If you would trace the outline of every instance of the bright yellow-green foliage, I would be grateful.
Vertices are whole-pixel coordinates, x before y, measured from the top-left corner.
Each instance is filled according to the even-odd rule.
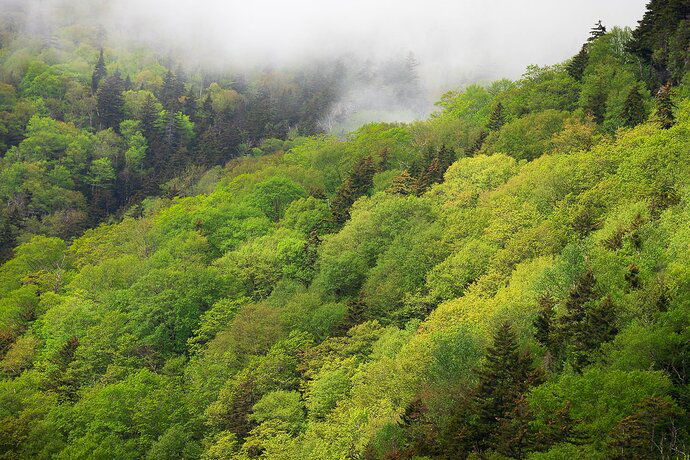
[[[583,430],[603,437],[646,396],[668,395],[668,376],[647,373],[648,361],[627,358],[646,338],[625,332],[665,313],[653,313],[651,303],[663,288],[676,315],[688,309],[689,269],[690,128],[683,105],[678,125],[667,132],[647,124],[577,153],[551,153],[524,164],[502,154],[460,159],[446,172],[446,180],[421,197],[398,197],[381,192],[356,202],[351,219],[340,232],[323,237],[314,266],[307,249],[309,236],[329,215],[317,199],[304,197],[308,187],[334,188],[325,184],[339,163],[367,143],[392,145],[412,136],[404,127],[367,129],[347,143],[316,139],[269,161],[248,159],[232,168],[248,171],[257,160],[264,165],[250,173],[230,174],[210,195],[152,204],[146,216],[91,230],[68,247],[57,240],[37,238],[18,248],[16,258],[2,267],[2,334],[12,339],[1,366],[8,378],[3,385],[4,438],[27,454],[42,449],[69,457],[84,449],[105,449],[114,442],[123,457],[164,448],[158,443],[173,442],[212,457],[232,433],[245,441],[226,446],[241,458],[260,448],[268,458],[341,458],[362,453],[400,421],[408,405],[422,393],[431,414],[442,419],[468,384],[498,323],[511,321],[525,345],[540,350],[532,337],[532,323],[544,294],[564,300],[576,276],[586,267],[596,275],[597,289],[608,294],[620,311],[622,333],[603,355],[602,365],[581,376],[568,371],[548,385],[564,390],[535,389],[533,404],[547,415],[568,399]],[[585,394],[591,379],[599,385],[608,379],[631,395],[611,387],[619,405],[604,414],[587,406],[598,404]],[[366,306],[365,319],[370,320],[342,337],[328,337],[339,330],[348,309],[341,303],[359,297]],[[292,332],[301,330],[315,338],[306,355],[291,355]],[[136,442],[120,443],[125,431],[100,431],[98,423],[136,430]],[[625,277],[631,265],[639,266],[640,288],[632,289]],[[69,439],[58,433],[59,419],[70,425]],[[118,413],[130,406],[140,407],[141,415]],[[332,172],[314,167],[325,161],[335,166]],[[165,430],[177,430],[189,439],[165,435]],[[113,398],[122,391],[131,404]],[[141,419],[148,410],[158,421]],[[428,305],[439,305],[425,320]],[[560,397],[558,391],[585,392]],[[47,398],[61,404],[35,404]],[[196,345],[185,358],[186,343]],[[161,432],[145,434],[155,424]],[[204,443],[193,441],[204,432]],[[212,428],[205,432],[205,417]]]

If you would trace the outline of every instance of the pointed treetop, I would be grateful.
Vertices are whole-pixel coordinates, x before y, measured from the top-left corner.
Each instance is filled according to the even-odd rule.
[[[411,176],[407,170],[404,170],[402,173],[395,177],[393,179],[390,186],[386,191],[387,193],[404,196],[414,195],[416,191],[416,179]]]
[[[489,121],[487,128],[491,131],[497,131],[505,124],[506,120],[502,103],[499,100],[493,108]]]
[[[623,110],[624,125],[632,128],[646,121],[647,117],[647,113],[643,96],[638,85],[634,85],[629,91]]]
[[[601,20],[600,19],[590,31],[590,37],[588,38],[588,42],[591,42],[599,38],[607,33],[607,28],[603,25]]]
[[[99,53],[99,57],[95,66],[94,71],[92,75],[92,81],[91,86],[94,93],[96,92],[101,81],[106,75],[106,71],[104,59],[104,52],[102,47]]]
[[[663,129],[670,129],[675,123],[675,118],[674,111],[675,105],[671,97],[671,85],[667,83],[658,90],[657,97],[657,117]]]

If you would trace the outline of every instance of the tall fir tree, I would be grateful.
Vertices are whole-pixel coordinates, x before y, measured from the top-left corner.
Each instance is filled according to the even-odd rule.
[[[671,86],[667,83],[660,88],[657,94],[656,100],[657,102],[657,118],[663,129],[670,129],[675,123],[675,119],[674,110],[675,106],[671,97]]]
[[[497,102],[494,106],[491,113],[487,127],[489,131],[497,131],[504,125],[506,121],[503,104],[501,102]]]
[[[606,114],[606,109],[607,95],[602,88],[598,88],[596,92],[588,96],[585,102],[585,108],[588,114],[593,118],[596,123],[600,124],[604,122]]]
[[[553,353],[553,341],[552,337],[554,326],[555,308],[555,302],[553,298],[547,295],[544,295],[539,300],[540,309],[533,323],[535,330],[535,339],[551,353]]]
[[[142,108],[139,119],[141,131],[150,146],[157,142],[156,130],[156,121],[158,117],[153,96],[148,95]]]
[[[101,83],[97,93],[97,118],[101,129],[112,128],[117,130],[124,117],[123,107],[124,103],[122,93],[124,89],[124,83],[117,71],[113,76],[107,78]]]
[[[528,443],[527,429],[528,419],[524,397],[529,388],[542,382],[542,374],[532,366],[532,358],[530,354],[519,350],[516,336],[510,324],[504,322],[496,332],[492,346],[488,349],[485,362],[479,373],[479,383],[475,399],[478,418],[472,432],[476,449],[481,452],[490,448],[506,456],[520,458]]]
[[[634,85],[631,89],[627,96],[623,110],[624,125],[628,127],[634,127],[646,121],[647,117],[646,109],[643,96],[638,85]]]
[[[617,459],[629,459],[651,460],[661,458],[682,458],[671,453],[684,450],[682,445],[684,434],[682,413],[673,401],[659,396],[649,396],[636,405],[636,412],[622,419],[611,431],[608,441],[608,446],[615,454]]]
[[[616,307],[610,295],[608,295],[601,300],[592,304],[587,310],[586,315],[586,320],[583,328],[585,331],[584,337],[586,338],[582,352],[587,353],[597,350],[602,344],[608,342],[613,339],[618,332],[617,323],[618,316]]]
[[[133,89],[133,84],[130,76],[128,74],[124,81],[124,86],[123,86],[125,91],[129,91]]]
[[[163,86],[160,92],[160,100],[166,110],[173,112],[179,111],[181,107],[181,99],[184,94],[184,82],[169,69],[165,76]]]
[[[567,65],[566,70],[571,77],[577,81],[582,81],[587,66],[589,62],[589,53],[587,45],[583,45],[581,49],[570,61]]]
[[[198,121],[197,114],[197,99],[192,88],[190,88],[184,98],[184,101],[182,105],[182,111],[185,115],[189,116],[190,120],[196,123]]]
[[[590,35],[587,42],[591,42],[603,36],[607,33],[607,28],[603,25],[601,20],[599,20],[590,31]]]
[[[364,296],[361,292],[358,297],[348,300],[346,304],[346,309],[341,328],[341,333],[346,333],[351,328],[368,320],[369,319],[367,307]]]
[[[402,173],[392,179],[390,187],[385,191],[388,193],[404,196],[414,195],[416,191],[416,180],[411,176],[407,170],[404,170]]]
[[[376,168],[372,159],[370,156],[364,156],[355,165],[352,171],[348,177],[339,188],[336,193],[331,204],[332,215],[335,223],[341,225],[345,223],[350,216],[350,208],[356,199],[368,193],[373,185],[373,178]]]
[[[480,151],[483,146],[485,141],[489,134],[487,131],[482,129],[477,135],[475,140],[470,147],[466,149],[466,155],[470,157],[476,155]]]
[[[382,172],[386,171],[389,167],[390,165],[389,156],[390,156],[388,147],[384,147],[380,154],[379,160],[377,166],[377,172]]]
[[[556,353],[567,359],[576,371],[580,371],[593,361],[594,354],[602,344],[611,340],[617,333],[616,323],[617,319],[616,309],[609,295],[598,302],[595,288],[596,280],[592,272],[588,269],[577,281],[573,287],[565,303],[565,312],[559,319],[551,338]]]
[[[446,171],[455,160],[455,153],[444,145],[437,150],[431,149],[427,150],[425,154],[415,168],[418,172],[416,174],[416,191],[417,195],[421,195],[434,184],[442,182]]]
[[[104,52],[102,48],[101,48],[99,53],[99,57],[96,64],[92,75],[91,86],[92,92],[95,94],[97,91],[101,81],[107,75],[105,66],[104,57]]]
[[[591,271],[587,270],[583,275],[579,277],[571,289],[567,299],[564,304],[564,312],[558,319],[556,323],[552,325],[550,338],[552,349],[552,353],[561,360],[565,359],[568,352],[574,348],[582,348],[572,344],[584,339],[582,336],[584,332],[583,328],[586,318],[586,312],[587,304],[595,299],[595,290],[596,279]]]

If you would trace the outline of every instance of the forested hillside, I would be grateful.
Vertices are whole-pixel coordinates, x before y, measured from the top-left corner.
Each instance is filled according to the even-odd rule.
[[[337,98],[338,65],[300,74],[267,71],[241,77],[182,71],[150,50],[117,48],[88,27],[62,27],[47,42],[4,22],[0,55],[0,245],[7,260],[0,268],[0,458],[121,459],[623,459],[683,459],[690,452],[690,1],[652,0],[637,30],[595,24],[579,53],[560,65],[528,68],[523,77],[447,92],[426,122],[366,124],[343,139],[320,132],[319,124]]]
[[[110,46],[99,28],[76,23],[71,10],[64,11],[66,17],[38,33],[23,24],[22,6],[3,12],[0,36],[2,65],[0,69],[0,220],[0,260],[8,257],[13,246],[33,233],[70,239],[105,217],[125,210],[146,196],[164,193],[172,196],[187,193],[204,175],[211,181],[218,179],[218,171],[211,168],[239,155],[271,153],[283,149],[286,137],[320,132],[319,121],[326,116],[339,95],[340,71],[336,64],[326,64],[293,72],[263,71],[237,73],[184,68],[181,63],[168,56],[158,56],[152,49]]]

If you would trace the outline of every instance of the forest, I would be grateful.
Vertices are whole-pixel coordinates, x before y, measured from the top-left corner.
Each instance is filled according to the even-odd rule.
[[[520,79],[470,85],[444,93],[428,119],[405,123],[368,123],[343,136],[332,134],[324,124],[356,72],[338,59],[299,69],[193,69],[156,50],[111,44],[103,31],[69,14],[41,34],[21,26],[21,3],[0,13],[0,459],[313,459],[414,460],[451,459],[687,459],[690,455],[690,10],[689,0],[651,0],[636,29],[597,23],[583,33],[581,51],[560,64],[528,67]],[[408,57],[373,79],[396,81],[393,90],[404,100],[418,100],[414,58]]]

